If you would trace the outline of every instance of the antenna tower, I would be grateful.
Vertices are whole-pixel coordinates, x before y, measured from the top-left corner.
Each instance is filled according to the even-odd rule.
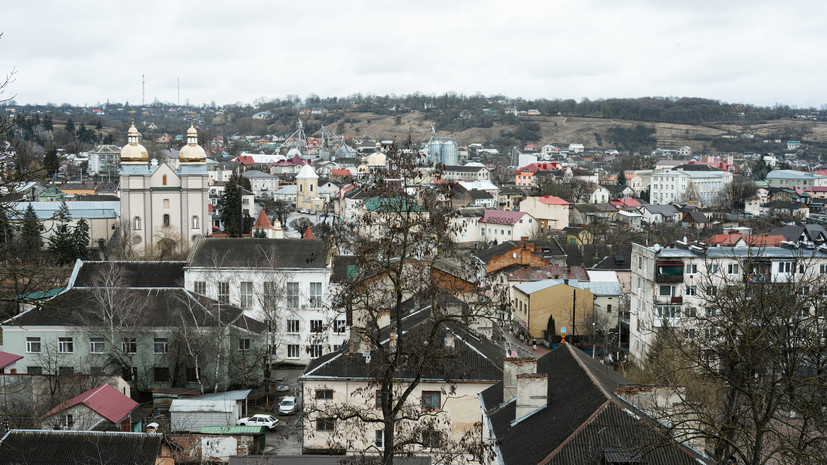
[[[142,73],[142,106],[146,105],[145,104],[145,77]]]

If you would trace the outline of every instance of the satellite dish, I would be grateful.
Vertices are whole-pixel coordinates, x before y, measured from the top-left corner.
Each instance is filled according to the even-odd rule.
[[[661,246],[657,243],[656,242],[653,246],[655,253],[659,253],[661,249]]]

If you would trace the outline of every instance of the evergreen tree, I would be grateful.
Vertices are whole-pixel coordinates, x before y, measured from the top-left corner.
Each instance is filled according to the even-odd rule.
[[[43,121],[43,125],[46,130],[51,131],[52,131],[54,127],[52,117],[50,114],[44,117]]]
[[[71,134],[75,134],[75,127],[74,123],[70,117],[65,124],[65,130]]]
[[[32,255],[37,253],[41,250],[43,243],[41,235],[42,226],[39,221],[35,212],[31,204],[29,204],[22,218],[20,239],[25,253]]]
[[[239,228],[240,224],[240,205],[238,179],[234,173],[226,184],[222,198],[221,211],[221,218],[224,225],[225,232],[231,237],[240,237],[240,232]]]
[[[48,240],[48,249],[50,253],[59,266],[63,266],[73,263],[76,255],[76,250],[69,224],[71,220],[71,215],[64,201],[62,202],[55,219],[55,224],[52,236]]]
[[[626,170],[621,167],[617,177],[617,185],[622,186],[626,186],[627,184],[625,172],[625,171]]]
[[[89,225],[84,219],[80,219],[75,226],[72,232],[72,240],[75,250],[75,257],[84,260],[89,259]]]
[[[44,167],[47,171],[48,177],[53,177],[56,171],[59,166],[59,161],[58,152],[56,148],[52,148],[47,150],[44,156]]]

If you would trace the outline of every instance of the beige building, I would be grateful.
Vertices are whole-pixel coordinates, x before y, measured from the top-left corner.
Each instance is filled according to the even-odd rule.
[[[187,144],[180,150],[178,170],[174,170],[166,164],[159,165],[154,160],[150,165],[147,151],[139,142],[139,134],[133,123],[128,134],[128,144],[121,149],[121,203],[120,210],[124,235],[135,253],[153,253],[161,243],[163,247],[178,250],[188,250],[196,236],[209,234],[211,225],[208,209],[208,175],[206,167],[206,155],[204,149],[197,144],[197,130],[191,126],[187,133]]]
[[[575,280],[558,280],[551,279],[520,284],[513,287],[513,304],[515,321],[528,338],[545,339],[555,343],[564,335],[568,342],[576,341],[591,333],[595,319],[593,312],[595,298],[591,291],[578,284]]]
[[[323,210],[325,201],[319,195],[318,181],[319,177],[316,173],[312,166],[308,165],[303,166],[296,176],[296,208],[312,211],[318,211]]]
[[[571,206],[568,202],[558,197],[548,195],[541,197],[529,197],[521,201],[519,205],[520,211],[527,213],[537,220],[540,233],[547,233],[551,230],[561,230],[569,226],[569,214]]]

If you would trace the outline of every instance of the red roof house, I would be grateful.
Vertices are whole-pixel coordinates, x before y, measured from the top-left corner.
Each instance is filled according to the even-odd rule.
[[[8,352],[0,351],[0,373],[5,373],[5,368],[13,364],[17,361],[23,358],[23,356],[16,355]]]
[[[56,406],[44,415],[41,420],[46,429],[97,430],[111,430],[113,426],[122,431],[131,431],[131,423],[130,414],[139,404],[108,384],[105,384],[85,392]]]

